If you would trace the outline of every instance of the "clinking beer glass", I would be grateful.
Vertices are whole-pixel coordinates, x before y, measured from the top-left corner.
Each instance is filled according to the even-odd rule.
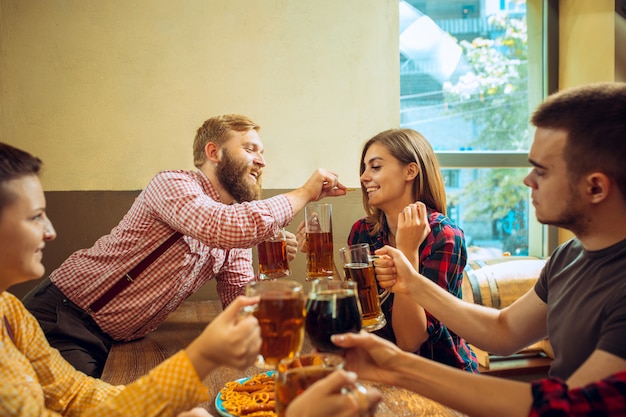
[[[357,283],[351,281],[333,280],[326,278],[318,278],[312,282],[306,306],[305,331],[315,349],[320,352],[337,352],[343,350],[331,342],[331,335],[340,334],[349,332],[358,333],[362,327],[362,317],[357,290]]]
[[[292,275],[289,266],[286,241],[286,233],[284,228],[281,228],[275,236],[257,245],[259,268],[259,273],[260,279],[272,279],[286,277]]]
[[[361,305],[362,315],[362,329],[372,332],[386,326],[386,320],[381,308],[381,304],[385,302],[391,291],[385,290],[379,294],[374,270],[373,261],[376,257],[370,254],[370,248],[368,243],[362,243],[340,248],[340,254],[343,264],[346,280],[355,281],[357,284],[359,299]]]
[[[344,358],[338,355],[329,353],[315,353],[298,356],[294,358],[281,360],[276,370],[275,385],[276,413],[280,417],[285,416],[287,406],[299,395],[317,381],[324,378],[337,369],[343,369],[345,364]]]
[[[284,417],[288,406],[294,399],[305,391],[314,383],[326,377],[338,369],[344,369],[346,360],[338,354],[317,352],[298,356],[293,358],[281,360],[275,374],[275,389],[276,411],[278,417]],[[340,390],[342,395],[350,396],[358,404],[360,417],[374,417],[374,410],[369,408],[369,404],[366,397],[367,390],[361,383],[357,382],[350,387],[344,387]]]
[[[332,204],[312,203],[305,207],[305,226],[307,249],[307,280],[311,280],[322,277],[331,277],[335,275],[333,252],[332,219]]]
[[[254,281],[247,284],[246,289],[246,296],[252,297],[259,296],[260,300],[257,305],[246,307],[245,311],[253,313],[259,322],[261,331],[262,345],[256,363],[259,368],[274,369],[280,360],[286,358],[292,358],[299,354],[304,340],[305,296],[303,292],[303,286],[299,282],[285,279],[281,280],[274,280]]]

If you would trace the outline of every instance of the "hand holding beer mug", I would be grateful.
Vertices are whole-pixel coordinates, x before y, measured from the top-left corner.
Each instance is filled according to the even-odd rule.
[[[368,243],[363,243],[340,248],[340,253],[346,277],[346,280],[357,282],[358,294],[362,311],[363,329],[369,331],[374,331],[386,326],[386,320],[381,308],[381,304],[385,302],[391,291],[385,290],[379,294],[373,263],[374,256],[370,254],[370,248]]]
[[[320,352],[326,352],[341,351],[342,349],[333,344],[330,335],[351,332],[358,333],[361,328],[361,310],[357,296],[357,286],[355,282],[347,281],[332,280],[325,278],[320,278],[312,282],[311,290],[308,297],[306,309],[305,329],[313,346]]]
[[[259,273],[260,279],[272,279],[284,277],[291,275],[287,254],[286,233],[285,229],[281,228],[277,234],[271,238],[257,245],[259,268]]]
[[[335,273],[333,253],[332,218],[332,204],[312,203],[305,207],[305,226],[307,250],[307,280],[322,277],[332,277]]]
[[[280,360],[286,358],[292,358],[298,355],[301,349],[304,337],[305,298],[302,285],[296,281],[288,280],[251,281],[246,287],[246,295],[250,297],[260,296],[260,300],[257,305],[246,310],[253,313],[259,322],[261,330],[262,345],[256,363],[259,368],[275,369]]]
[[[312,385],[316,382],[326,377],[338,369],[343,369],[345,365],[343,357],[330,353],[315,353],[299,356],[294,358],[281,360],[277,368],[275,380],[275,394],[276,410],[278,417],[284,417],[288,405]],[[366,388],[357,382],[353,386],[341,388],[341,395],[351,395],[359,406],[359,415],[363,417],[373,416],[373,409],[366,397]]]

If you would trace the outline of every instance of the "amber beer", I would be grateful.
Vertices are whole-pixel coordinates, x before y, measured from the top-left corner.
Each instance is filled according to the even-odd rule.
[[[257,281],[249,283],[246,288],[246,296],[260,296],[260,302],[253,308],[253,313],[259,322],[261,330],[262,345],[259,354],[256,365],[263,368],[274,369],[281,359],[295,357],[301,350],[304,338],[305,298],[300,283],[289,280],[278,280],[276,281]]]
[[[275,394],[276,410],[278,417],[284,417],[287,406],[299,395],[316,382],[333,372],[334,370],[343,368],[344,364],[343,358],[338,355],[317,353],[319,354],[302,355],[295,359],[281,361],[277,368],[275,384]]]
[[[369,328],[378,325],[383,315],[380,304],[378,289],[374,272],[374,268],[371,264],[361,263],[350,263],[344,265],[344,271],[347,279],[357,282],[358,294],[362,312],[362,324],[363,328]]]
[[[260,243],[257,247],[258,253],[259,269],[260,277],[263,279],[279,278],[291,275],[287,256],[286,241],[284,240],[270,240]]]
[[[342,259],[346,280],[357,282],[358,294],[362,312],[362,329],[369,331],[374,331],[383,327],[387,324],[385,316],[381,309],[381,305],[388,297],[391,292],[387,289],[378,294],[378,287],[375,275],[373,262],[378,256],[370,254],[370,246],[366,243],[359,243],[340,248],[339,252]]]
[[[310,203],[305,208],[305,223],[307,262],[307,280],[312,280],[322,277],[330,277],[335,275],[334,259],[333,254],[332,219],[332,204]]]
[[[308,246],[307,263],[307,276],[310,278],[334,276],[333,241],[332,232],[307,232],[306,237]]]
[[[261,328],[262,344],[260,351],[265,367],[274,368],[281,359],[293,357],[300,352],[304,338],[304,299],[299,297],[287,298],[274,298],[266,296],[260,300],[257,310],[254,314],[258,321]]]

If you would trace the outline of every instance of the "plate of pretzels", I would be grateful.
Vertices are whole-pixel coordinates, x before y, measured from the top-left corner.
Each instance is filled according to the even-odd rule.
[[[223,417],[276,417],[274,394],[274,371],[262,372],[251,377],[241,378],[235,381],[227,382],[217,395],[215,401],[216,410]]]

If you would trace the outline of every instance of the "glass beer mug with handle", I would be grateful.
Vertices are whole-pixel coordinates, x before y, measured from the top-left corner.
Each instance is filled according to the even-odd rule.
[[[387,289],[379,293],[373,265],[373,261],[377,256],[371,255],[369,244],[364,243],[347,246],[340,249],[340,254],[342,261],[346,280],[357,282],[358,294],[362,312],[362,329],[369,331],[373,331],[378,330],[386,325],[386,320],[381,308],[382,303],[386,301],[390,293]]]
[[[305,330],[314,348],[321,352],[338,352],[343,350],[331,342],[330,335],[351,332],[358,333],[361,329],[361,310],[357,294],[357,284],[352,281],[342,281],[323,278],[313,280],[306,307]]]
[[[284,417],[288,406],[294,399],[305,391],[314,383],[326,377],[336,370],[345,368],[345,359],[338,354],[317,352],[298,356],[293,358],[281,360],[275,374],[275,394],[276,412],[278,417]],[[374,410],[370,408],[366,398],[367,388],[358,382],[352,387],[343,387],[340,394],[351,396],[359,406],[359,417],[374,417]]]
[[[259,296],[260,300],[258,304],[244,308],[246,312],[253,314],[259,322],[261,330],[262,345],[256,363],[257,367],[268,369],[275,369],[280,359],[296,357],[300,352],[304,339],[305,298],[302,284],[292,280],[276,280],[252,281],[246,285],[246,296],[252,297]]]
[[[287,238],[285,229],[281,227],[275,236],[257,245],[257,249],[259,269],[259,275],[260,279],[275,279],[290,276],[291,272],[288,261],[287,246],[286,242]]]

